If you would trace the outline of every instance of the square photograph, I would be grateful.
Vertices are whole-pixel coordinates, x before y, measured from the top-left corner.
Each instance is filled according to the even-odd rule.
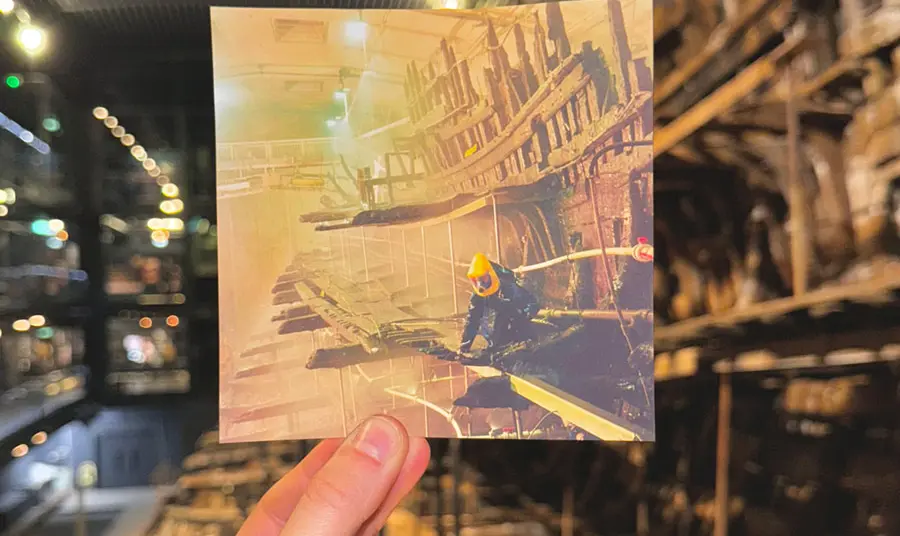
[[[220,441],[229,442],[342,437],[371,414],[393,415],[418,437],[654,441],[653,328],[653,0],[576,0],[474,9],[370,10],[211,8],[215,98],[220,341]]]

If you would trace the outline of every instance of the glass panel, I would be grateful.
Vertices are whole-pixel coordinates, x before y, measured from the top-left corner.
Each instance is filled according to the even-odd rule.
[[[107,381],[110,388],[124,394],[137,394],[188,392],[190,385],[190,375],[188,371],[188,364],[185,321],[177,315],[149,314],[129,311],[107,321],[109,363]]]

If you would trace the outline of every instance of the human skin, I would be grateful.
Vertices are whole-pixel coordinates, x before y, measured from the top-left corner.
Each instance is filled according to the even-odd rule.
[[[411,438],[401,423],[387,416],[376,416],[365,421],[344,440],[331,439],[321,442],[293,469],[274,485],[262,498],[243,525],[237,536],[374,536],[385,524],[390,514],[424,474],[430,458],[430,448],[425,438]]]

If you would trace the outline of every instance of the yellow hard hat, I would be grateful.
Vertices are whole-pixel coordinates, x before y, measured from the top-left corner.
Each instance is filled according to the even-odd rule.
[[[474,292],[481,297],[487,297],[496,293],[500,287],[499,279],[494,269],[492,264],[485,255],[481,253],[476,253],[466,274],[472,284]]]

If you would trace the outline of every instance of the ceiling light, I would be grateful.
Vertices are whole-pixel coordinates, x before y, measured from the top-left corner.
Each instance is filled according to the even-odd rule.
[[[55,234],[65,229],[65,223],[61,220],[57,219],[53,219],[48,221],[48,226],[49,230]]]
[[[170,180],[168,176],[164,175],[162,175],[158,177],[156,181],[159,186],[165,186],[163,185],[169,184]]]
[[[347,42],[353,44],[361,44],[366,40],[367,34],[367,22],[360,20],[356,20],[354,21],[347,21],[344,26],[344,37]]]
[[[93,108],[93,116],[98,120],[103,120],[109,117],[109,111],[104,107],[98,107]]]
[[[178,316],[174,315],[169,315],[166,320],[166,324],[171,327],[177,327],[179,324],[179,320]]]
[[[162,186],[161,190],[163,195],[168,198],[174,198],[178,197],[179,193],[179,188],[174,184],[170,183]]]
[[[5,188],[4,192],[6,196],[6,204],[11,205],[16,204],[16,193],[14,189],[10,188]]]
[[[129,147],[133,145],[134,145],[135,141],[136,141],[134,136],[130,134],[125,134],[121,139],[120,141],[124,146]]]
[[[443,8],[448,9],[457,9],[459,8],[459,4],[458,0],[443,0]]]
[[[13,458],[19,458],[23,457],[28,454],[29,450],[28,446],[24,444],[20,444],[12,449],[11,454]]]
[[[43,47],[45,43],[45,32],[41,29],[34,26],[27,25],[23,25],[19,30],[17,34],[17,40],[19,44],[27,53],[32,54],[39,52]]]
[[[172,200],[168,200],[161,202],[159,207],[161,211],[165,214],[170,215],[178,214],[183,211],[184,207],[183,202],[179,199],[174,199]]]
[[[44,316],[40,315],[32,315],[28,320],[30,326],[35,327],[42,327],[46,324],[46,320]]]
[[[122,138],[126,133],[125,128],[120,125],[113,128],[112,127],[111,133],[114,137],[118,138]]]
[[[147,225],[148,229],[153,230],[157,230],[162,228],[164,224],[162,219],[158,218],[152,218],[148,220]]]
[[[139,325],[141,328],[148,329],[152,327],[152,320],[148,317],[142,317],[139,321]]]
[[[150,170],[157,167],[156,164],[155,160],[151,158],[148,158],[144,160],[142,164],[145,170]]]
[[[156,242],[163,242],[168,241],[169,237],[169,231],[162,229],[158,229],[151,232],[151,241]]]
[[[29,330],[31,326],[27,319],[20,319],[13,322],[12,326],[15,331],[20,332],[25,332]]]
[[[15,8],[15,4],[14,0],[0,0],[0,14],[7,15],[13,12]]]
[[[8,207],[5,205],[0,205],[0,217],[4,217],[8,215],[9,211]]]
[[[103,120],[104,124],[107,128],[112,129],[118,126],[118,120],[116,117],[112,116],[108,116]]]
[[[35,445],[40,445],[46,442],[48,438],[47,432],[40,431],[32,435],[31,442]]]

